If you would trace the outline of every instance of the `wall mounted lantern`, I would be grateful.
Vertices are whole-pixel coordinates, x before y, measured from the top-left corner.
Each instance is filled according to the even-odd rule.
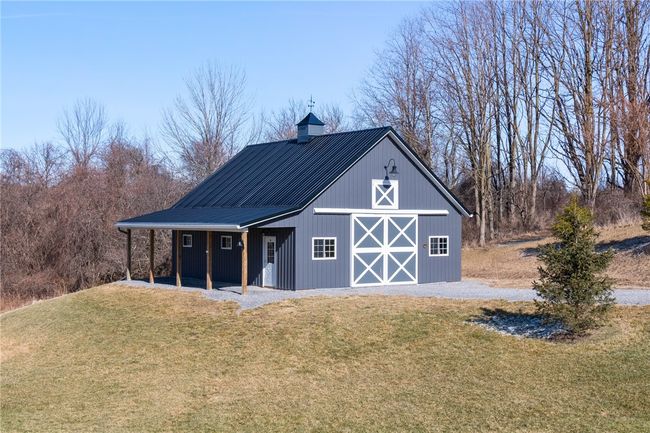
[[[383,186],[386,188],[390,187],[390,176],[394,176],[398,174],[399,174],[396,166],[395,161],[392,157],[384,167],[385,173],[385,177],[383,182]],[[392,162],[392,167],[391,165]]]

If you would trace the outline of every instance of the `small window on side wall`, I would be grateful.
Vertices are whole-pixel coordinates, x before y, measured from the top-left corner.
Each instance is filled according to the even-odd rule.
[[[449,256],[449,236],[429,236],[429,256]]]
[[[192,235],[190,234],[183,234],[182,237],[182,246],[185,248],[191,248],[192,246]]]
[[[226,250],[231,250],[232,248],[232,236],[222,236],[220,237],[221,249]]]
[[[322,237],[320,238],[312,238],[312,260],[336,260],[336,238],[332,237]]]

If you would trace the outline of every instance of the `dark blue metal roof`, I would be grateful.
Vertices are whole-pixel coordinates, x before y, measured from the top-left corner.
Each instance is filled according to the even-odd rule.
[[[176,224],[248,226],[275,217],[288,214],[304,208],[385,136],[390,132],[397,134],[390,126],[363,130],[314,136],[307,144],[298,142],[294,139],[247,146],[219,169],[182,198],[169,209],[121,221],[116,224],[121,227],[133,226]],[[432,175],[433,179],[461,212],[470,215],[461,204],[422,161],[420,162],[427,175]],[[413,158],[419,161],[414,152],[409,151]]]
[[[243,226],[302,208],[306,205],[368,151],[390,131],[389,127],[314,136],[308,144],[298,144],[296,139],[252,145],[247,146],[234,157],[177,202],[172,208],[118,222],[118,226],[171,223],[212,224],[237,224]]]
[[[311,112],[309,114],[298,123],[297,122],[297,126],[310,125],[317,125],[324,126],[325,124],[320,120]]]
[[[153,227],[164,228],[172,228],[172,226],[185,226],[189,229],[204,226],[211,226],[216,225],[235,228],[271,218],[295,210],[289,207],[276,207],[274,208],[172,208],[151,213],[120,221],[118,226],[135,228],[141,226],[145,228]]]
[[[298,144],[295,139],[270,143],[247,146],[227,163],[175,204],[173,208],[220,207],[241,207],[245,208],[274,207],[303,207],[322,191],[374,145],[388,132],[391,128],[377,128],[365,130],[314,136],[308,144]]]

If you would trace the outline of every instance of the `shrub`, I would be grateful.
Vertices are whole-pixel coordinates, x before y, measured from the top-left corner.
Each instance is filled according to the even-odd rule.
[[[559,242],[541,246],[539,259],[544,265],[539,267],[540,281],[533,281],[533,287],[541,298],[536,304],[539,312],[552,318],[561,320],[569,332],[579,334],[599,324],[613,304],[614,300],[612,294],[612,279],[598,275],[605,271],[613,257],[613,251],[596,252],[595,247],[598,234],[594,231],[593,216],[589,210],[578,205],[577,200],[573,199],[556,218],[552,232]]]

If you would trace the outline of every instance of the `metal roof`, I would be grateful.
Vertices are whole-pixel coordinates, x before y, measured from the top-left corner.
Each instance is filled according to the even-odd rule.
[[[118,222],[117,226],[123,228],[145,228],[203,230],[208,229],[230,231],[238,231],[250,223],[265,220],[295,210],[289,207],[277,207],[275,208],[172,208],[139,216]]]
[[[460,202],[400,138],[390,126],[363,130],[314,136],[307,145],[299,143],[294,139],[247,146],[219,169],[182,198],[169,209],[121,221],[115,225],[125,228],[179,228],[192,224],[201,226],[241,228],[302,209],[312,201],[384,137],[390,133],[423,169],[425,174],[437,185],[459,211],[466,215],[470,215]]]
[[[326,125],[311,112],[309,112],[307,116],[300,121],[297,125],[297,126],[310,125],[317,125],[322,126]]]
[[[295,139],[277,142],[247,146],[227,163],[204,181],[172,207],[176,208],[219,207],[241,207],[248,208],[271,207],[302,207],[330,184],[384,136],[390,128],[376,128],[365,130],[316,136],[311,139],[308,145],[298,144]]]

